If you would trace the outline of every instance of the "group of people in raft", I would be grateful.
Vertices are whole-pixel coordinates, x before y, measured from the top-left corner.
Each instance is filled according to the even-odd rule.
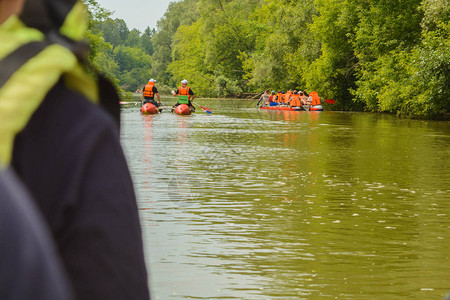
[[[176,91],[172,91],[173,96],[178,96],[178,100],[173,107],[173,109],[179,105],[184,104],[188,105],[191,111],[195,113],[195,108],[190,101],[193,101],[195,97],[194,93],[188,85],[187,87],[188,81],[185,79],[181,81],[182,86],[181,84]],[[150,79],[146,86],[142,89],[143,97],[143,104],[150,103],[154,105],[158,108],[161,104],[161,99],[157,89],[155,85],[156,80]],[[156,94],[158,101],[158,103],[154,98]]]
[[[282,91],[278,91],[276,94],[275,91],[266,90],[259,100],[258,105],[261,103],[262,106],[276,106],[278,105],[283,106],[296,107],[300,107],[304,105],[309,105],[313,106],[322,104],[320,98],[316,92],[312,92],[309,94],[304,91],[290,90],[286,92]]]

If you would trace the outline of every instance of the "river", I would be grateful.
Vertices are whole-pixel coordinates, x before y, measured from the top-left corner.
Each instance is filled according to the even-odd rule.
[[[134,181],[138,199],[153,299],[442,299],[450,288],[450,123],[399,119],[393,116],[364,113],[259,111],[253,107],[256,102],[232,100],[198,100],[214,111],[210,116],[199,109],[192,116],[177,116],[165,111],[160,115],[142,116],[135,104],[122,106],[122,124],[121,139]]]

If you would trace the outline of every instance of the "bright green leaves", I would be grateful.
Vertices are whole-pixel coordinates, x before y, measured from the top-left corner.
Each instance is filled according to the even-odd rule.
[[[316,0],[315,2],[318,15],[313,18],[313,22],[310,26],[312,32],[321,45],[321,56],[311,62],[309,71],[305,75],[309,87],[318,91],[320,95],[337,100],[336,108],[349,109],[356,106],[353,101],[350,91],[355,88],[356,70],[359,62],[355,55],[355,51],[352,46],[351,41],[351,37],[355,35],[355,29],[359,21],[357,16],[358,6],[352,1],[339,0],[341,1]]]
[[[160,84],[164,84],[172,87],[177,84],[174,79],[172,74],[169,73],[168,67],[173,61],[172,55],[174,51],[172,51],[175,35],[179,27],[183,25],[188,26],[197,20],[198,16],[197,9],[197,0],[185,0],[178,2],[171,2],[163,18],[158,21],[157,30],[154,34],[151,41],[153,46],[154,52],[152,56],[153,61],[152,66],[152,75]]]
[[[403,115],[435,118],[446,114],[450,108],[450,87],[449,83],[450,65],[448,22],[449,9],[442,0],[430,1],[409,0],[407,1],[374,1],[367,10],[360,9],[360,18],[353,44],[356,55],[359,61],[357,87],[353,92],[355,96],[366,104],[368,109],[374,111],[384,111],[398,113]]]
[[[201,23],[197,22],[189,26],[180,26],[174,38],[174,43],[172,56],[173,60],[168,67],[168,71],[173,75],[175,83],[179,85],[182,79],[188,79],[193,90],[198,94],[207,95],[213,93],[214,76],[210,73],[208,73],[208,69],[205,63],[205,55],[203,49],[203,44],[200,33]]]

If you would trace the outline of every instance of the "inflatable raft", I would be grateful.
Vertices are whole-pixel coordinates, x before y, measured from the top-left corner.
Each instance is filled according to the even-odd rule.
[[[157,107],[151,103],[145,103],[141,108],[140,110],[142,114],[157,114],[157,113],[162,111],[162,109]]]
[[[314,105],[309,107],[309,111],[323,111],[323,106],[321,105]]]
[[[195,109],[191,109],[187,104],[181,104],[172,109],[173,114],[174,113],[180,115],[189,115],[193,112],[195,112]]]
[[[321,105],[316,105],[312,106],[308,105],[304,105],[300,107],[279,106],[261,106],[260,109],[270,110],[274,110],[293,111],[303,111],[301,110],[310,111],[323,111],[323,106]]]
[[[298,107],[280,106],[261,106],[260,109],[273,110],[293,111],[300,111],[304,109],[302,107]]]

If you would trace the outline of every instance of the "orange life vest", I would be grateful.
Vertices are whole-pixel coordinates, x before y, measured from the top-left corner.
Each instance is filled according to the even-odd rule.
[[[154,97],[153,86],[154,88],[154,83],[149,83],[145,86],[144,90],[144,94],[143,94],[145,98],[152,98]]]
[[[183,88],[181,85],[178,89],[178,95],[183,96],[187,96],[189,97],[188,99],[190,100],[190,93],[189,95],[190,88],[187,86]]]
[[[292,94],[292,99],[290,103],[291,108],[292,107],[295,106],[301,106],[300,97],[300,95],[296,94]]]
[[[278,93],[277,96],[277,102],[280,103],[282,102],[282,93]]]
[[[189,95],[190,88],[186,86],[187,87],[182,87],[182,86],[178,88],[178,104],[185,104],[189,105],[190,103],[190,93]]]
[[[312,99],[311,105],[320,105],[321,103],[320,97],[318,96],[317,92],[311,92],[309,95]]]
[[[290,99],[291,95],[291,93],[289,92],[287,92],[284,97],[284,101],[282,102],[287,103],[288,103]]]

